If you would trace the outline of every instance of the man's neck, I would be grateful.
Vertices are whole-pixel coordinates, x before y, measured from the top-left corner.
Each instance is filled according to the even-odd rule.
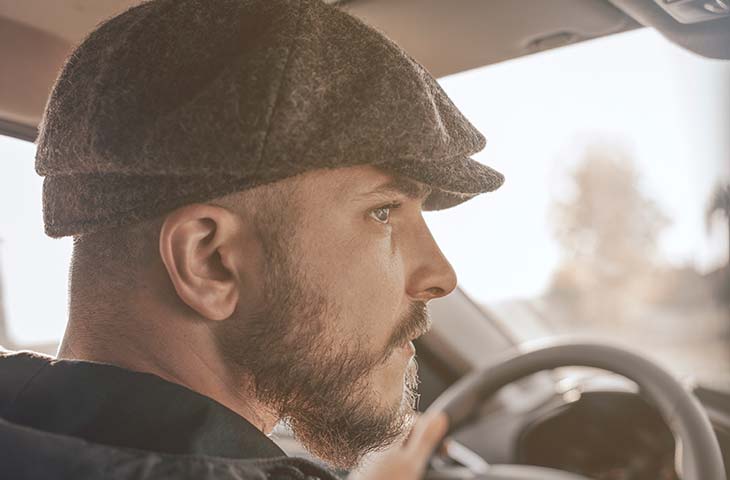
[[[106,323],[95,317],[92,325],[72,315],[58,353],[58,358],[91,361],[115,365],[130,370],[154,374],[170,382],[178,384],[212,399],[232,410],[268,435],[279,419],[272,412],[256,400],[252,394],[251,382],[243,376],[235,378],[219,356],[207,329],[200,325],[186,324],[180,328],[157,332],[152,323],[146,323],[142,329],[137,320],[114,318],[114,325],[124,325],[124,332],[119,332],[118,326],[113,333],[105,330]]]

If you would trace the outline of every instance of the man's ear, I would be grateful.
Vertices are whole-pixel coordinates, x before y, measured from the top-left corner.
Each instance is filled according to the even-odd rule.
[[[242,244],[241,237],[242,219],[234,213],[222,207],[212,205],[192,204],[177,209],[167,216],[160,230],[159,251],[169,277],[180,299],[202,317],[215,321],[224,320],[232,315],[239,301],[241,284],[240,263]]]

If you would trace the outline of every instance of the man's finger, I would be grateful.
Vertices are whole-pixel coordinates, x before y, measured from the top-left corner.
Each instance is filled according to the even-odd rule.
[[[435,412],[423,415],[417,420],[406,443],[406,450],[416,456],[416,460],[425,462],[435,449],[446,433],[448,425],[448,418],[444,412]]]

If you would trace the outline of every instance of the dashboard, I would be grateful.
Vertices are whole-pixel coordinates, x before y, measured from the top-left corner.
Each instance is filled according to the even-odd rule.
[[[525,427],[517,442],[517,463],[545,466],[581,474],[596,480],[672,480],[679,479],[674,467],[675,445],[673,435],[657,412],[636,394],[621,392],[592,392],[584,395],[576,401],[538,417]]]
[[[479,420],[456,436],[457,441],[491,464],[522,464],[548,467],[580,474],[595,480],[672,480],[679,479],[675,466],[675,441],[671,431],[658,412],[631,388],[594,388],[579,384],[566,391],[580,392],[572,396],[561,390],[554,378],[543,375],[540,382],[533,381],[527,385],[501,396],[501,406],[493,404]],[[730,391],[695,386],[693,392],[707,410],[721,447],[728,479],[730,472]],[[534,394],[540,389],[550,391],[531,404],[515,407],[510,400]]]

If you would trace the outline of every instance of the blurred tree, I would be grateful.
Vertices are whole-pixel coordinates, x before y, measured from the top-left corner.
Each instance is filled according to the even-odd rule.
[[[730,264],[730,185],[718,185],[713,192],[707,211],[707,222],[709,227],[711,221],[711,217],[717,212],[721,212],[727,221],[728,227],[728,259]]]
[[[654,279],[658,262],[658,236],[670,221],[653,201],[639,189],[639,175],[635,168],[631,157],[625,150],[605,144],[594,144],[586,147],[581,160],[571,175],[573,191],[567,200],[555,202],[552,210],[555,235],[563,250],[563,260],[552,280],[548,295],[568,309],[566,320],[576,326],[602,325],[627,326],[639,302],[663,295]]]
[[[717,297],[721,302],[730,303],[730,185],[718,185],[715,189],[711,197],[706,214],[708,228],[710,227],[712,218],[718,211],[724,216],[727,223],[728,235],[728,265],[724,268],[711,275],[716,281],[715,290]]]
[[[554,223],[556,236],[566,255],[564,266],[575,271],[571,276],[590,284],[608,284],[625,281],[627,277],[651,271],[656,262],[658,235],[669,224],[669,220],[652,200],[642,193],[639,187],[639,178],[630,156],[624,150],[600,145],[592,145],[586,148],[583,160],[572,174],[574,194],[568,201],[558,202],[554,205]]]

